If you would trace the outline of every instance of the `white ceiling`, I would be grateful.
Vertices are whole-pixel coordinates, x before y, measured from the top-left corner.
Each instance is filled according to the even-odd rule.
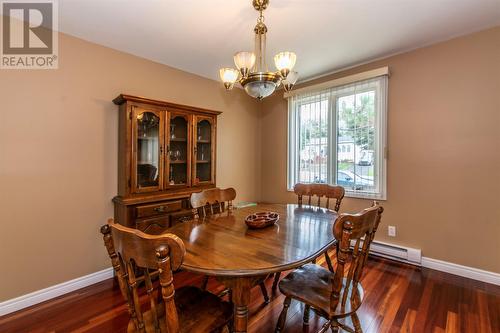
[[[267,56],[269,67],[273,69],[272,56],[279,51],[291,50],[297,53],[298,58],[296,68],[304,79],[384,56],[430,44],[435,42],[500,24],[500,0],[270,0],[270,6],[264,13],[268,30]],[[253,50],[253,29],[258,15],[248,0],[60,0],[59,5],[59,25],[61,31],[87,40],[149,59],[209,78],[218,79],[218,68],[233,66],[232,57],[237,50]]]

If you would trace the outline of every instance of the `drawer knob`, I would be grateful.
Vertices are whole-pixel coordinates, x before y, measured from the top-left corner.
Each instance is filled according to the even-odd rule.
[[[165,206],[157,206],[159,207],[155,207],[153,210],[157,212],[163,212],[167,209],[166,208]]]

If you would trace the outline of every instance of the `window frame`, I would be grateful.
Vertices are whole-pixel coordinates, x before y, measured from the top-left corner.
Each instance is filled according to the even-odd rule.
[[[345,84],[314,90],[307,93],[288,96],[287,154],[287,191],[293,191],[293,185],[298,182],[300,170],[300,112],[296,115],[301,105],[310,104],[316,100],[321,103],[321,94],[327,90],[326,98],[328,102],[328,134],[327,184],[337,184],[338,145],[337,141],[338,137],[339,110],[338,100],[343,97],[375,90],[375,139],[379,149],[373,154],[376,161],[374,168],[374,181],[377,185],[375,192],[346,189],[345,197],[349,197],[365,199],[387,200],[387,150],[388,75],[378,75],[378,76],[366,78]],[[340,92],[336,94],[329,90],[347,88],[352,85],[360,84],[379,79],[373,87],[357,90],[353,87],[354,92]]]

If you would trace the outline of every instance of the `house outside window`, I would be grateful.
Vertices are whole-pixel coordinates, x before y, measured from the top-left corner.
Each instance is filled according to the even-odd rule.
[[[288,189],[291,190],[296,183],[320,183],[342,185],[346,190],[346,196],[365,198],[386,199],[386,153],[387,86],[388,80],[387,74],[364,80],[320,90],[300,93],[289,97],[288,132]]]

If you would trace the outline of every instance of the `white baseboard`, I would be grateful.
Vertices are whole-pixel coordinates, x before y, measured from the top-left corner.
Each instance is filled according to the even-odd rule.
[[[421,249],[415,249],[389,243],[374,241],[370,250],[371,254],[382,257],[403,262],[436,270],[476,280],[497,285],[500,285],[500,274],[475,268],[452,263],[427,257],[421,257]]]
[[[497,285],[500,285],[500,274],[475,268],[452,263],[431,258],[426,257],[422,257],[421,265],[424,267],[448,273],[472,279],[480,281]]]
[[[12,299],[0,303],[0,316],[2,316],[54,298],[78,289],[86,287],[104,280],[113,277],[113,268],[109,268],[81,277],[68,281],[37,291]]]

